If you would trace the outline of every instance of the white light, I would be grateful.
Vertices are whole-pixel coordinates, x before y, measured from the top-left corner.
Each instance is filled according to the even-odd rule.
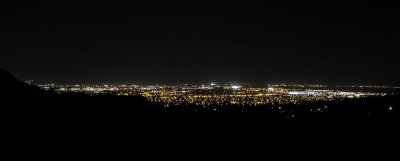
[[[240,87],[241,86],[234,85],[230,87],[233,89],[239,89]]]

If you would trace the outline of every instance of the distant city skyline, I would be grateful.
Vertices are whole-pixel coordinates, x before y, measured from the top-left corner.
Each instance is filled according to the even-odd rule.
[[[221,86],[233,85],[246,86],[259,86],[257,87],[266,86],[303,86],[308,87],[306,86],[313,87],[387,87],[400,88],[400,85],[380,84],[331,84],[313,83],[315,84],[309,83],[300,84],[294,83],[259,83],[237,82],[217,82],[189,83],[139,83],[135,82],[111,83],[107,82],[91,83],[63,83],[53,81],[47,82],[40,82],[33,80],[26,80],[22,82],[24,82],[28,84],[39,85],[49,84],[62,85],[133,85],[150,86],[154,85],[163,86],[168,86],[193,85],[197,85],[197,86],[201,85],[208,86],[212,85]]]

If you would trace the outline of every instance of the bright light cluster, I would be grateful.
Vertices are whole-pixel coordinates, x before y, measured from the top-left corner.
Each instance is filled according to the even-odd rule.
[[[256,106],[263,105],[286,105],[293,104],[293,105],[312,102],[352,99],[363,97],[383,96],[387,93],[377,92],[355,92],[335,90],[328,89],[326,86],[318,85],[306,86],[308,85],[272,85],[264,87],[254,87],[235,84],[230,84],[220,85],[213,83],[209,85],[187,85],[189,84],[170,86],[172,85],[152,85],[148,86],[132,85],[56,85],[52,84],[40,85],[39,86],[45,89],[53,89],[58,92],[82,92],[90,95],[105,94],[110,94],[127,96],[134,95],[141,95],[145,97],[150,101],[163,103],[167,105],[188,105],[205,106],[220,105],[224,106],[231,105]]]

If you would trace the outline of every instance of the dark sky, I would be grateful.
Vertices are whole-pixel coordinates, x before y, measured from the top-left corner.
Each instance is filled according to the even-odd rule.
[[[228,1],[223,2],[213,1],[209,3],[204,1],[194,2],[169,2],[147,1],[115,2],[86,1],[81,3],[66,1],[47,1],[23,2],[19,1],[14,3],[1,2],[0,43],[0,68],[5,68],[22,80],[32,79],[41,82],[72,83],[162,83],[228,82],[233,81],[256,83],[282,83],[361,84],[400,84],[399,64],[400,40],[398,9],[394,4],[376,4],[356,3],[352,4],[312,3],[292,4],[288,2],[284,3],[246,2],[237,3]]]

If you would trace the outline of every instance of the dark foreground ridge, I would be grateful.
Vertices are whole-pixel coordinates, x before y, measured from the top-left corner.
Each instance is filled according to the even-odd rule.
[[[309,106],[318,106],[318,104],[298,105],[293,105],[287,108],[289,112],[283,113],[280,111],[268,110],[267,106],[262,106],[255,108],[234,106],[214,107],[205,108],[193,106],[180,106],[167,108],[160,104],[149,102],[142,96],[124,96],[106,95],[90,96],[80,93],[65,93],[61,94],[51,91],[46,91],[34,86],[28,85],[15,79],[11,74],[4,70],[0,70],[0,83],[2,103],[1,107],[7,117],[12,120],[22,122],[37,121],[45,123],[58,122],[101,122],[105,123],[116,122],[120,123],[135,122],[154,122],[165,123],[169,121],[178,122],[184,122],[190,120],[194,120],[198,122],[211,122],[217,120],[223,120],[227,122],[254,121],[254,122],[277,121],[301,121],[306,120],[317,121],[326,120],[324,121],[373,120],[392,120],[398,118],[399,96],[399,91],[395,91],[390,95],[383,97],[362,98],[358,99],[339,102],[330,102],[328,110],[318,113],[310,112]],[[212,111],[216,108],[222,109],[217,112]]]

